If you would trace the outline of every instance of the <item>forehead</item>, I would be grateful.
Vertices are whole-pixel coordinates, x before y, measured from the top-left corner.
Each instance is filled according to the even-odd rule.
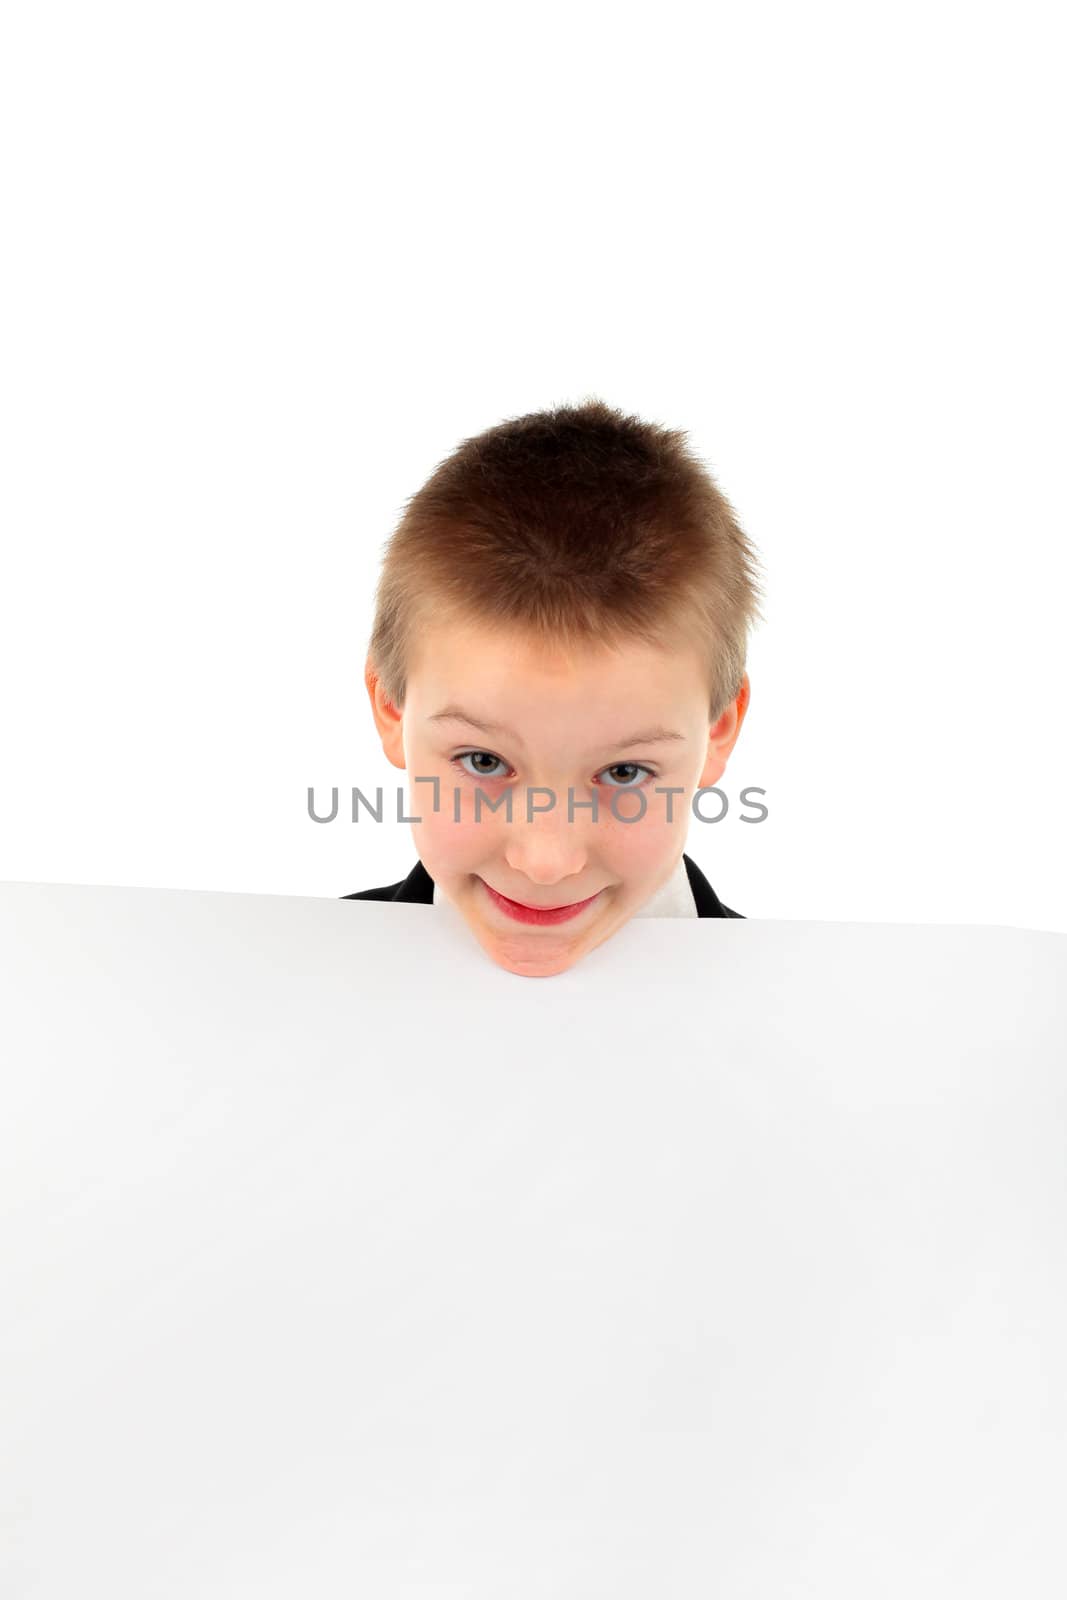
[[[639,641],[592,645],[572,649],[551,645],[519,632],[458,623],[421,629],[417,654],[409,667],[406,710],[429,727],[443,731],[459,729],[456,713],[462,712],[489,731],[520,733],[525,729],[557,735],[562,721],[578,732],[630,737],[635,730],[656,724],[677,730],[705,709],[706,691],[703,662],[691,647],[666,648]]]
[[[551,643],[524,631],[466,621],[431,621],[420,628],[408,672],[409,679],[436,680],[439,685],[446,677],[465,682],[491,671],[507,679],[533,679],[562,686],[608,679],[631,680],[650,676],[658,682],[687,683],[694,675],[702,679],[703,663],[694,649],[680,638],[674,644],[652,644],[642,639],[601,641],[572,645]]]

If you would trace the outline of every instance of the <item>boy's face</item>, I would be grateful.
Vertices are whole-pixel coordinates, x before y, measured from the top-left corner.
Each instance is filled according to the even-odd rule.
[[[694,790],[718,783],[740,729],[750,695],[747,674],[737,699],[714,725],[709,724],[704,666],[695,651],[661,651],[644,644],[572,654],[538,645],[522,634],[444,623],[422,628],[401,712],[386,698],[369,661],[366,683],[387,758],[410,773],[409,804],[419,857],[441,894],[456,907],[487,954],[504,969],[523,976],[551,976],[569,968],[618,930],[671,876],[684,851]],[[523,920],[508,909],[507,901],[538,909],[584,905],[576,914],[543,921]],[[460,718],[459,712],[495,727],[490,732]],[[435,784],[414,778],[439,779],[438,809],[434,809]],[[658,740],[646,736],[658,731],[681,736]],[[668,786],[682,793],[655,793]]]

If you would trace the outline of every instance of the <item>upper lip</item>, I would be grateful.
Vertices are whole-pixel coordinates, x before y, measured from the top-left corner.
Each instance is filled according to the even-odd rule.
[[[503,891],[495,890],[498,894],[525,909],[550,911],[560,909],[564,909],[581,904],[586,900],[593,898],[593,895],[581,897],[577,901],[566,903],[559,903],[551,905],[534,905],[518,900],[511,896],[506,895]]]

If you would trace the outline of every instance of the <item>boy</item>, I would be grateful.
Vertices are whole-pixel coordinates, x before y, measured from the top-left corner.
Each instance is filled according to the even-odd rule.
[[[727,502],[679,432],[652,425],[593,400],[508,420],[462,443],[410,500],[385,552],[364,678],[387,760],[414,775],[408,795],[419,859],[405,880],[342,897],[454,905],[493,962],[523,976],[552,976],[571,967],[635,915],[742,916],[724,905],[684,849],[694,790],[718,783],[739,733],[751,694],[745,666],[747,630],[759,612],[758,558]]]

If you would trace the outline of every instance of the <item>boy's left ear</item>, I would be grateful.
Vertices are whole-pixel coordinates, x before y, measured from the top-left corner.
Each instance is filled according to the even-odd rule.
[[[737,697],[723,712],[717,721],[709,729],[706,760],[698,782],[698,787],[703,788],[714,786],[718,782],[726,768],[729,757],[737,740],[750,700],[750,679],[745,672]]]

